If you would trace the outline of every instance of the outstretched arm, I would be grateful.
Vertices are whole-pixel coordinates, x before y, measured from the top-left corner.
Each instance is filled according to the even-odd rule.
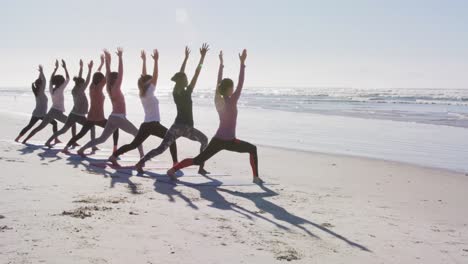
[[[78,74],[79,78],[82,78],[83,68],[83,63],[82,59],[80,59],[79,66],[80,66],[79,71],[79,76]]]
[[[55,66],[53,71],[51,75],[50,81],[52,81],[52,80],[56,73],[58,69],[59,65],[59,63],[57,59],[55,62]]]
[[[110,52],[106,49],[104,51],[105,58],[106,74],[106,84],[109,90],[110,86],[109,88],[110,83],[109,81],[111,70],[110,66],[111,62],[111,56]]]
[[[90,82],[91,78],[91,74],[93,66],[93,61],[91,60],[88,65],[88,71],[84,87],[85,90],[87,88]]]
[[[141,51],[141,56],[140,56],[142,60],[142,76],[146,76],[147,74],[146,59],[146,54],[144,50]]]
[[[233,93],[232,98],[236,100],[238,100],[241,94],[242,88],[243,88],[245,73],[245,61],[247,57],[247,51],[245,48],[242,53],[243,54],[239,54],[240,64],[240,70],[238,84],[235,92]]]
[[[56,73],[59,66],[59,63],[57,59],[55,62],[55,67],[51,75],[49,86],[49,90],[52,94],[53,84],[52,86],[52,81]]]
[[[201,55],[200,60],[197,67],[194,75],[188,87],[188,89],[193,90],[195,86],[202,68],[205,57],[209,49],[209,45],[206,43],[204,43],[200,49],[200,53]]]
[[[44,66],[40,65],[38,66],[39,76],[40,80],[41,78],[42,84],[41,86],[43,86],[38,88],[44,89],[46,85],[46,79],[43,71],[43,67]]]
[[[185,68],[189,57],[191,51],[190,50],[187,45],[185,48],[185,55],[184,60],[180,69],[180,72],[185,72]]]
[[[105,58],[103,54],[100,56],[100,64],[98,68],[98,72],[102,72],[101,71],[104,64],[104,58]]]
[[[69,73],[67,69],[65,61],[62,59],[62,66],[64,69],[66,76],[66,81],[67,83],[70,79]]]
[[[219,102],[221,100],[221,96],[219,92],[218,87],[222,80],[223,76],[223,70],[224,66],[223,61],[223,53],[224,52],[220,51],[219,58],[220,62],[218,72],[217,82],[215,88],[215,103]]]
[[[118,77],[115,84],[116,85],[119,90],[123,79],[123,49],[119,47],[116,53],[119,59],[118,72]]]
[[[152,57],[154,61],[154,65],[152,78],[151,83],[154,86],[156,86],[158,78],[159,73],[158,68],[158,64],[159,54],[157,49],[154,49],[152,56]]]

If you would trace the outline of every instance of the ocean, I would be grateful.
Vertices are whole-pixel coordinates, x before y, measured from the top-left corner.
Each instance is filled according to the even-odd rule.
[[[468,89],[363,89],[341,88],[287,88],[245,87],[239,105],[238,129],[237,137],[257,144],[299,150],[349,155],[388,160],[457,171],[468,172]],[[213,105],[213,90],[199,89],[193,93],[195,124],[209,137],[213,135],[218,125],[218,118]],[[3,106],[1,111],[22,116],[26,120],[34,107],[34,97],[28,88],[17,89],[0,88],[0,100]],[[175,116],[175,107],[172,101],[170,89],[158,88],[157,93],[160,103],[162,123],[169,127]],[[128,118],[138,126],[143,119],[143,112],[136,89],[126,89],[126,94]],[[71,96],[68,89],[66,106],[69,111],[72,105]],[[110,102],[106,100],[106,108],[109,112]]]

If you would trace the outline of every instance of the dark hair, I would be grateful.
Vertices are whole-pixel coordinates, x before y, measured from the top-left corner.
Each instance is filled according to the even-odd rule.
[[[75,86],[76,85],[84,84],[85,82],[85,80],[81,77],[74,77],[73,80],[75,82]]]
[[[51,81],[53,88],[52,93],[54,93],[56,89],[60,87],[65,81],[65,79],[63,75],[57,75],[53,76],[53,77]]]
[[[177,83],[178,83],[183,80],[187,80],[187,77],[185,73],[183,72],[177,72],[171,79],[171,81],[173,81]]]
[[[152,79],[152,76],[150,75],[143,75],[138,79],[139,95],[141,97],[145,96],[147,89],[148,91],[149,86],[148,82]]]
[[[233,88],[234,84],[232,80],[228,78],[226,78],[222,80],[218,86],[218,91],[220,95],[225,96],[228,89]]]
[[[34,83],[32,83],[32,90],[36,98],[38,96],[40,87],[42,86],[42,80],[43,79],[40,78],[36,79]]]
[[[32,90],[35,97],[37,97],[39,92],[38,90],[39,90],[37,85],[33,82],[32,85]]]
[[[109,74],[108,81],[108,85],[107,87],[109,93],[112,88],[112,87],[115,83],[119,75],[118,72],[112,72]]]
[[[101,72],[97,72],[93,74],[92,83],[92,84],[97,85],[104,79],[105,79],[105,77]]]

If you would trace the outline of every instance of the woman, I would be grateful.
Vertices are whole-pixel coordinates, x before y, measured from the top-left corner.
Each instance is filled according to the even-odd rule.
[[[89,142],[77,151],[80,156],[85,157],[84,151],[89,148],[93,147],[105,142],[118,128],[134,136],[138,134],[138,130],[126,117],[126,108],[124,95],[121,90],[121,86],[123,77],[123,49],[118,48],[116,53],[119,59],[118,72],[111,72],[110,63],[111,65],[111,54],[106,50],[104,51],[106,68],[107,90],[112,102],[112,112],[102,133],[101,136]],[[141,144],[138,148],[141,157],[144,155]]]
[[[101,55],[101,62],[97,72],[93,74],[92,81],[89,90],[90,104],[90,108],[88,113],[87,120],[78,134],[69,140],[69,141],[65,147],[62,151],[64,153],[69,153],[68,149],[73,145],[75,145],[77,141],[87,134],[87,132],[91,130],[91,136],[93,140],[95,137],[95,126],[99,126],[105,128],[107,121],[104,115],[104,103],[105,97],[103,91],[103,89],[106,83],[106,78],[101,72],[102,68],[104,64],[104,55]],[[119,131],[120,130],[116,129],[113,134],[114,152],[117,148],[118,141],[119,135]],[[93,147],[93,150],[97,150],[97,147]]]
[[[220,64],[218,74],[217,87],[215,95],[215,103],[220,121],[219,127],[215,135],[210,142],[205,150],[196,157],[192,159],[186,159],[176,165],[167,172],[171,179],[176,180],[175,175],[176,171],[189,166],[202,164],[221,150],[227,150],[242,153],[250,153],[250,162],[253,173],[253,183],[260,183],[264,182],[259,178],[258,169],[258,159],[256,146],[247,142],[236,139],[237,104],[239,98],[243,87],[245,70],[245,62],[247,55],[247,51],[243,50],[242,54],[239,54],[240,62],[240,71],[238,84],[235,92],[233,92],[234,85],[232,80],[227,78],[223,80],[223,55],[221,51],[219,56]]]
[[[26,144],[28,140],[54,120],[57,120],[65,124],[67,117],[63,112],[65,111],[64,102],[64,91],[70,79],[66,64],[64,60],[62,60],[62,66],[66,75],[65,79],[62,75],[56,75],[59,66],[58,59],[55,63],[55,68],[51,76],[49,88],[52,100],[52,106],[48,113],[44,117],[42,121],[39,126],[34,129],[26,138],[23,142],[23,144]],[[75,135],[75,127],[72,128],[72,134]]]
[[[200,153],[204,150],[208,142],[207,137],[200,131],[195,128],[194,127],[192,108],[192,93],[194,89],[204,61],[206,54],[210,47],[205,42],[200,50],[201,57],[193,78],[189,85],[188,82],[187,77],[184,72],[185,68],[190,52],[190,51],[186,46],[185,54],[185,58],[179,72],[174,75],[171,80],[175,82],[175,85],[173,91],[173,98],[177,108],[177,115],[174,123],[168,131],[160,145],[146,154],[135,166],[139,173],[143,173],[143,167],[145,162],[161,154],[175,142],[178,137],[185,137],[191,140],[201,142]],[[202,174],[206,174],[203,164],[200,164],[199,173]]]
[[[35,97],[36,105],[34,110],[33,110],[31,118],[27,126],[23,128],[15,140],[17,142],[19,142],[20,138],[30,130],[38,121],[43,119],[47,112],[48,104],[48,99],[45,93],[46,81],[43,71],[42,65],[39,65],[38,72],[39,70],[39,78],[35,80],[32,84],[32,90]],[[57,123],[54,119],[49,123],[52,124],[54,134],[57,130]],[[55,142],[59,141],[57,138]]]
[[[141,52],[142,64],[142,74],[138,81],[140,99],[145,113],[145,118],[138,131],[138,133],[132,142],[119,148],[109,159],[115,166],[119,166],[117,158],[121,155],[140,146],[150,135],[153,135],[163,139],[167,131],[168,131],[166,127],[160,124],[159,102],[154,94],[158,78],[158,62],[159,54],[156,48],[152,56],[154,63],[153,76],[147,74],[146,63],[146,55],[144,51]],[[174,142],[170,147],[171,157],[172,155],[173,164],[177,164],[177,152],[176,143]]]
[[[72,90],[72,94],[74,105],[64,125],[60,130],[56,132],[46,141],[45,146],[52,148],[51,142],[57,137],[67,132],[70,128],[78,123],[83,126],[86,121],[86,115],[88,111],[88,101],[86,96],[85,91],[89,84],[90,80],[91,73],[93,65],[93,61],[90,61],[88,65],[88,71],[87,75],[86,80],[82,78],[83,68],[83,62],[84,61],[80,60],[80,66],[79,73],[78,77],[74,77],[73,80],[76,83]]]

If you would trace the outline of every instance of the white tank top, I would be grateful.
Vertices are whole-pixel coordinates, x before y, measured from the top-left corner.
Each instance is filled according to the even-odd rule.
[[[145,116],[144,122],[160,122],[159,102],[155,95],[154,94],[155,90],[155,86],[152,84],[150,84],[144,96],[140,97],[143,108],[144,108]]]

